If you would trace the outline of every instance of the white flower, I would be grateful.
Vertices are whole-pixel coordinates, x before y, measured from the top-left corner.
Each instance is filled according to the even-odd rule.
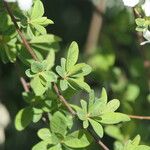
[[[142,6],[142,8],[144,11],[146,16],[150,16],[150,0],[145,0],[145,2]]]
[[[144,32],[143,30],[143,36],[147,41],[142,42],[140,45],[144,45],[148,43],[150,43],[150,31],[149,30],[145,30]]]
[[[16,0],[5,0],[3,1],[10,2],[16,2]]]
[[[33,3],[32,0],[17,0],[19,6],[21,10],[26,11],[27,11],[31,8]]]
[[[139,2],[139,0],[123,0],[124,5],[127,6],[132,7],[136,6]]]
[[[26,11],[27,11],[32,7],[33,1],[34,0],[5,0],[3,1],[10,2],[17,2],[21,10]]]

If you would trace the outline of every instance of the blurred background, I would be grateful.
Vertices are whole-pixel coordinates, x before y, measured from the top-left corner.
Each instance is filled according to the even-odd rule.
[[[110,99],[115,97],[121,101],[121,106],[119,111],[129,114],[144,115],[150,115],[150,45],[140,46],[141,39],[139,34],[136,33],[135,29],[134,14],[132,10],[124,7],[121,0],[43,0],[46,10],[45,15],[56,23],[48,27],[48,32],[60,36],[62,40],[57,56],[58,61],[55,62],[59,64],[59,58],[65,55],[67,46],[73,41],[77,41],[80,47],[80,61],[86,62],[92,66],[93,72],[87,77],[87,81],[95,91],[99,91],[102,87],[106,88]],[[19,77],[17,76],[17,70],[15,64],[2,64],[0,61],[0,101],[8,110],[10,117],[7,115],[9,124],[5,131],[5,141],[0,148],[6,150],[30,150],[33,145],[38,141],[38,137],[36,136],[36,132],[42,123],[28,127],[26,131],[20,132],[16,131],[13,124],[14,118],[19,109],[23,108],[26,105],[23,100],[21,93],[23,89],[20,83]],[[138,134],[140,134],[142,138],[142,143],[150,145],[150,121],[138,120],[132,120],[132,122],[119,125],[119,130],[121,133],[116,137],[109,132],[109,128],[107,128],[103,141],[112,150],[114,139],[121,140],[131,138]],[[1,138],[2,137],[5,125],[0,123],[0,129],[2,128],[2,132],[0,131]],[[94,147],[94,150],[99,148]],[[0,115],[1,118],[2,113]]]

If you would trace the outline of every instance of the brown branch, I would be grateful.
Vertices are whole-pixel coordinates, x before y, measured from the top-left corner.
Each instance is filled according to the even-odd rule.
[[[74,116],[76,115],[76,113],[68,103],[67,101],[63,96],[55,83],[53,83],[53,87],[55,92],[59,98],[62,104],[63,103],[64,104],[70,113]]]
[[[26,50],[30,53],[34,60],[38,61],[39,60],[36,54],[33,50],[28,42],[21,31],[20,30],[20,29],[12,12],[12,11],[7,3],[8,2],[3,1],[4,5],[4,6],[6,9],[9,15],[10,16],[13,23],[19,35],[22,40],[23,44],[26,48]]]
[[[87,55],[87,56],[92,54],[95,51],[93,51],[95,48],[98,42],[99,35],[102,27],[103,18],[102,15],[104,13],[105,9],[105,2],[106,4],[105,0],[101,0],[98,4],[94,6],[94,9],[92,18],[89,30],[88,37],[87,35],[87,40],[85,44],[85,55]]]
[[[135,119],[144,120],[150,120],[150,116],[140,116],[132,115],[128,115],[131,119]]]
[[[29,91],[29,86],[25,79],[22,77],[21,76],[20,80],[25,91],[25,92],[29,92],[30,90]]]

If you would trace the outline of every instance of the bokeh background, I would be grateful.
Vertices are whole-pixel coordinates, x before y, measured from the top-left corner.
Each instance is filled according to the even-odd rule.
[[[60,47],[57,53],[58,59],[56,63],[59,63],[59,58],[65,55],[67,46],[73,41],[78,41],[80,48],[80,61],[84,61],[91,65],[93,69],[91,75],[87,77],[87,81],[95,91],[99,91],[102,87],[106,88],[110,99],[115,97],[121,101],[121,106],[119,111],[129,114],[144,115],[150,115],[150,45],[140,46],[141,38],[139,34],[135,30],[134,14],[132,9],[126,8],[123,5],[121,0],[43,0],[46,10],[45,15],[56,23],[47,28],[49,33],[54,33],[62,38],[62,42],[60,42]],[[0,102],[5,105],[9,112],[11,120],[5,131],[6,139],[3,149],[6,150],[30,150],[32,146],[39,140],[35,133],[41,125],[42,127],[42,122],[36,125],[32,125],[22,132],[16,131],[13,124],[14,118],[19,109],[23,108],[26,105],[23,100],[21,93],[23,89],[20,83],[19,76],[17,75],[18,71],[18,67],[13,64],[3,64],[0,62]],[[121,128],[122,135],[124,139],[133,138],[135,135],[140,134],[142,138],[142,143],[150,145],[150,121],[138,120],[132,120],[132,123],[125,123]],[[108,132],[104,137],[103,141],[111,150],[113,146],[114,138],[110,137]],[[98,147],[94,147],[93,150],[98,149]]]

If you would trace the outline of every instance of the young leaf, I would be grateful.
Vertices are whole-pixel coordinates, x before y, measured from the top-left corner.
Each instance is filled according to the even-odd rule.
[[[140,143],[140,139],[141,141],[140,135],[137,135],[132,141],[131,143],[136,146],[138,146]]]
[[[100,138],[102,138],[104,133],[103,128],[100,123],[99,123],[92,119],[89,119],[89,121],[91,125],[93,128],[93,129]]]
[[[56,69],[56,71],[60,77],[64,78],[65,76],[65,72],[61,66],[57,66]]]
[[[52,43],[60,40],[59,39],[59,38],[51,34],[46,34],[44,35],[36,36],[31,39],[30,43],[32,44],[45,43]]]
[[[60,80],[60,88],[63,92],[64,91],[68,88],[68,84],[67,80]]]
[[[120,128],[114,125],[109,125],[105,127],[105,130],[106,134],[120,141],[123,141],[124,139],[123,134],[121,132]]]
[[[67,121],[65,116],[60,112],[58,112],[54,113],[54,115],[52,117],[50,126],[52,131],[52,132],[61,134],[63,137],[66,133],[67,125]]]
[[[46,141],[42,141],[38,143],[31,149],[34,150],[47,150],[47,145],[50,144]]]
[[[121,113],[111,112],[113,113],[107,113],[102,115],[100,118],[99,122],[105,124],[116,124],[121,122],[130,121],[130,120],[129,116]]]
[[[27,108],[21,109],[17,114],[15,120],[15,126],[18,131],[22,131],[23,130],[32,122],[33,116],[33,112],[32,108],[28,107]]]
[[[56,144],[58,145],[53,146],[47,150],[62,150],[62,149],[60,144]]]
[[[45,69],[42,63],[35,61],[31,64],[31,71],[34,73],[38,73],[42,71],[44,70],[42,69]]]
[[[55,53],[53,49],[49,49],[51,50],[49,52],[46,59],[47,64],[46,67],[47,65],[46,70],[49,70],[54,66],[55,62]]]
[[[86,115],[87,113],[87,102],[84,100],[82,100],[80,101],[82,109]]]
[[[83,128],[86,129],[88,128],[89,124],[89,122],[87,118],[84,122],[83,120]]]
[[[36,0],[31,14],[31,20],[34,19],[36,19],[43,16],[44,12],[44,8],[42,2],[40,0]]]
[[[89,100],[88,111],[90,111],[90,109],[94,103],[95,97],[95,95],[94,90],[91,90],[90,94],[89,92]]]
[[[74,148],[83,148],[88,146],[92,143],[93,139],[89,134],[89,133],[84,130],[78,130],[80,131],[76,131],[68,135],[67,136],[64,140],[64,144],[69,147]]]
[[[81,63],[74,65],[68,73],[67,76],[72,76],[70,77],[78,78],[88,75],[91,71],[92,70],[90,66],[84,63]]]
[[[40,114],[34,114],[33,117],[33,121],[32,119],[33,123],[37,123],[39,120],[40,122],[40,120],[42,117],[42,113]]]
[[[92,115],[92,117],[101,115],[106,106],[106,104],[102,101],[100,100],[102,99],[98,99],[94,102],[93,106],[92,104],[90,108],[89,106],[89,111],[91,117]]]
[[[106,88],[102,88],[101,96],[100,100],[101,98],[105,103],[106,104],[108,99],[106,90],[104,89]]]
[[[69,71],[76,63],[78,59],[78,56],[79,50],[78,46],[76,42],[72,42],[69,48],[69,50],[67,56],[66,69],[68,73]]]
[[[31,84],[30,82],[31,87],[36,95],[39,96],[43,95],[44,93],[47,89],[48,88],[44,86],[41,81],[40,77],[37,75],[32,79]]]
[[[120,101],[116,99],[112,99],[114,100],[109,101],[104,109],[102,113],[114,112],[115,111],[119,108],[120,104]]]
[[[38,134],[38,137],[42,140],[48,140],[50,144],[51,142],[52,144],[51,139],[52,138],[50,130],[47,128],[42,128],[44,129],[40,129],[37,134]]]
[[[133,150],[150,150],[150,147],[145,145],[140,145]]]
[[[89,93],[91,90],[90,86],[85,82],[79,79],[68,78],[70,79],[68,81],[73,83],[78,87],[83,90],[84,90]]]

